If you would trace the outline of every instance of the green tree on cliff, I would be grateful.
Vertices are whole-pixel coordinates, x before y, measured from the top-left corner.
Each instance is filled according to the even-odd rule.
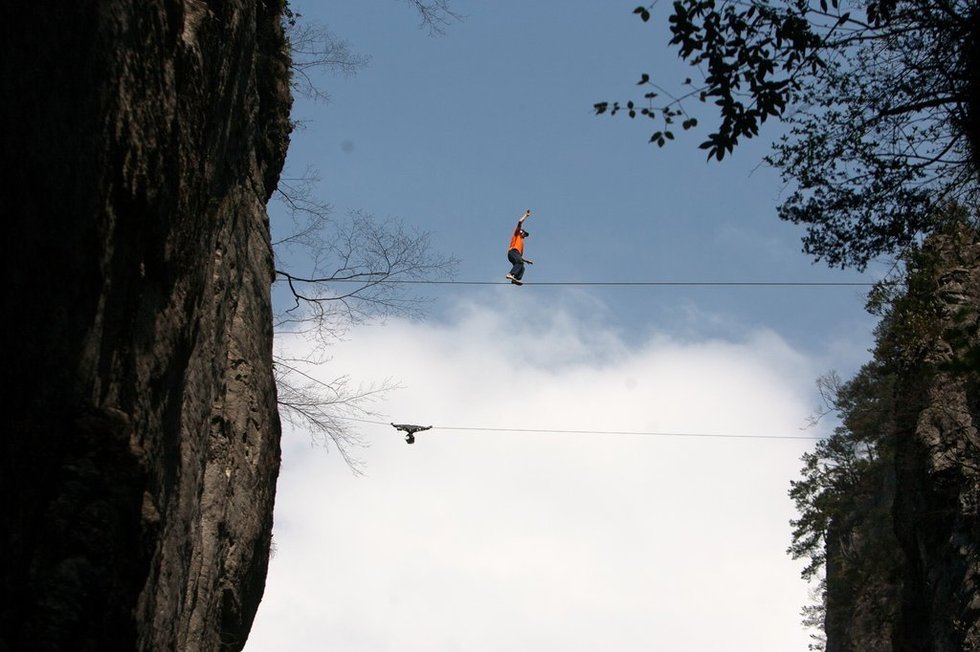
[[[900,562],[899,547],[892,531],[891,506],[894,455],[891,443],[894,403],[894,372],[876,359],[864,366],[853,379],[845,383],[832,373],[817,381],[828,407],[839,422],[831,436],[818,442],[813,452],[804,454],[800,480],[791,481],[790,495],[800,516],[793,521],[793,541],[788,551],[794,559],[805,559],[803,579],[818,580],[816,604],[804,608],[805,624],[821,630],[810,649],[823,650],[823,635],[830,639],[855,638],[856,634],[845,635],[857,618],[853,615],[871,603],[879,610],[873,619],[883,641],[890,641],[890,628],[899,607],[899,583],[896,577]],[[864,652],[874,652],[880,648],[866,640]]]
[[[929,408],[942,417],[924,416],[925,403],[908,388],[927,386],[938,374],[947,373],[965,386],[976,381],[978,352],[976,311],[951,309],[959,301],[968,306],[971,300],[936,291],[937,279],[966,279],[977,273],[975,253],[972,260],[964,253],[977,246],[978,228],[968,225],[964,211],[953,210],[936,220],[943,226],[922,245],[913,247],[903,256],[904,276],[901,284],[881,284],[872,293],[867,307],[882,318],[876,330],[874,358],[846,383],[832,373],[818,382],[829,413],[839,420],[833,434],[804,456],[800,480],[792,481],[790,493],[800,516],[793,522],[793,541],[788,552],[795,558],[805,560],[804,579],[821,579],[817,604],[806,609],[810,624],[820,626],[835,649],[890,652],[902,606],[907,557],[900,544],[893,515],[899,479],[898,446],[908,443],[910,418],[915,425],[921,418],[932,423],[976,423],[968,405],[953,405],[938,397]],[[957,466],[966,477],[975,475],[980,454],[974,434],[946,425],[944,462]],[[943,350],[939,363],[924,362]],[[957,473],[951,473],[945,480],[949,485]]]

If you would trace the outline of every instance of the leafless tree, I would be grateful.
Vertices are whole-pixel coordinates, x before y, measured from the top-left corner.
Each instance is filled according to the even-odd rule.
[[[430,35],[437,36],[444,34],[445,28],[455,22],[461,21],[462,17],[451,8],[449,0],[434,0],[430,2],[425,2],[421,0],[408,0],[409,4],[414,6],[420,17],[420,26],[428,30]]]
[[[351,327],[370,319],[382,319],[393,316],[422,317],[428,299],[412,290],[432,280],[453,278],[458,259],[432,251],[429,234],[407,226],[399,219],[379,220],[364,211],[350,211],[344,218],[336,218],[331,206],[314,198],[315,173],[310,170],[303,177],[282,179],[275,197],[283,210],[275,212],[273,232],[283,231],[273,244],[276,255],[275,332],[305,337],[304,354],[286,353],[278,344],[274,355],[280,410],[287,423],[308,429],[316,443],[332,443],[356,475],[363,468],[355,450],[366,445],[350,419],[379,416],[370,410],[370,403],[399,386],[390,380],[367,385],[356,385],[345,375],[324,382],[313,375],[314,369],[329,361],[329,346],[344,338]]]
[[[356,52],[348,41],[337,36],[324,25],[302,20],[302,16],[287,7],[284,12],[286,29],[290,46],[292,78],[291,85],[293,92],[318,101],[329,101],[330,97],[323,87],[314,77],[315,72],[321,71],[349,77],[354,75],[370,62],[370,57]],[[406,0],[416,11],[420,20],[419,27],[427,30],[431,36],[441,36],[450,25],[462,20],[462,16],[453,10],[449,0]]]
[[[458,260],[432,251],[429,234],[407,226],[401,219],[379,219],[364,211],[349,211],[342,219],[335,215],[332,206],[315,195],[319,172],[310,166],[298,177],[281,177],[274,197],[281,210],[274,212],[272,225],[276,260],[275,325],[277,335],[291,334],[307,338],[302,353],[289,352],[278,337],[274,359],[280,411],[284,419],[295,427],[309,429],[314,442],[333,445],[356,475],[362,472],[362,463],[355,450],[366,445],[351,420],[376,415],[369,409],[372,402],[399,386],[390,380],[358,386],[346,375],[324,381],[312,373],[329,360],[328,347],[345,337],[351,327],[367,320],[396,316],[421,317],[428,299],[410,290],[428,281],[453,277]],[[320,102],[331,99],[317,76],[319,72],[350,77],[368,64],[369,57],[356,53],[351,45],[321,25],[302,20],[300,15],[287,8],[284,14],[292,58],[292,92]],[[449,0],[406,0],[418,12],[422,26],[433,36],[441,35],[447,26],[462,19],[450,7]]]
[[[370,61],[369,57],[355,52],[349,42],[336,36],[325,26],[306,22],[293,18],[286,24],[291,54],[291,87],[294,93],[319,101],[329,101],[330,97],[323,87],[313,76],[316,71],[325,71],[343,76],[353,76]]]
[[[410,291],[410,286],[452,277],[458,261],[451,256],[442,256],[431,251],[428,233],[406,226],[398,219],[378,220],[363,211],[351,211],[345,219],[325,219],[318,225],[310,225],[302,237],[313,239],[322,234],[305,272],[293,272],[284,265],[276,266],[276,281],[284,281],[289,291],[289,306],[276,315],[276,328],[302,331],[315,335],[324,344],[341,339],[350,327],[370,319],[397,316],[420,317],[427,299]]]
[[[280,352],[275,357],[275,372],[280,413],[286,421],[295,427],[309,430],[314,442],[326,446],[333,445],[355,475],[363,474],[363,462],[355,451],[368,445],[354,425],[357,418],[378,417],[369,407],[371,401],[400,386],[388,379],[378,383],[354,386],[348,375],[336,377],[326,383],[302,370],[318,362],[305,353],[301,358],[288,358]]]

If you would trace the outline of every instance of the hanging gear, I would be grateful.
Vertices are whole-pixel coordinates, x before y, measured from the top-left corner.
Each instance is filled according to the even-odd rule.
[[[391,425],[397,430],[406,432],[405,439],[408,444],[413,444],[415,440],[414,434],[418,432],[431,429],[433,426],[422,426],[410,424],[396,424],[392,422]]]

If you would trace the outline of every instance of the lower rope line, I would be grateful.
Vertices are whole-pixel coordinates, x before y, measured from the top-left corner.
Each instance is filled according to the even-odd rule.
[[[594,435],[627,436],[641,436],[687,438],[744,439],[781,440],[806,440],[811,441],[820,440],[825,437],[814,435],[771,435],[671,432],[643,431],[593,430],[543,428],[519,428],[446,426],[433,425],[424,427],[425,430],[436,430],[482,432],[499,432],[555,434]],[[399,427],[403,424],[391,424],[387,422],[349,417],[338,417],[346,420],[369,424]],[[422,429],[418,425],[409,427]]]

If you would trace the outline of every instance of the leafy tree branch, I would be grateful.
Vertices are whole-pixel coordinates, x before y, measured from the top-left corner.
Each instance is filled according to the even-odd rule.
[[[833,266],[864,268],[874,257],[897,254],[939,227],[933,217],[955,203],[969,208],[974,223],[980,221],[980,62],[980,4],[975,0],[882,0],[849,12],[836,0],[753,0],[749,1],[679,0],[672,3],[667,19],[669,44],[702,76],[700,82],[684,81],[693,91],[676,96],[659,90],[667,84],[644,73],[638,84],[655,86],[641,101],[596,102],[595,113],[650,118],[661,122],[649,140],[661,146],[673,139],[677,122],[684,131],[700,125],[688,98],[714,107],[715,127],[700,144],[710,159],[722,160],[744,139],[756,137],[768,119],[784,121],[789,132],[777,141],[766,161],[778,170],[791,191],[778,210],[779,218],[806,226],[803,251]],[[644,22],[652,21],[655,4],[633,10]]]

